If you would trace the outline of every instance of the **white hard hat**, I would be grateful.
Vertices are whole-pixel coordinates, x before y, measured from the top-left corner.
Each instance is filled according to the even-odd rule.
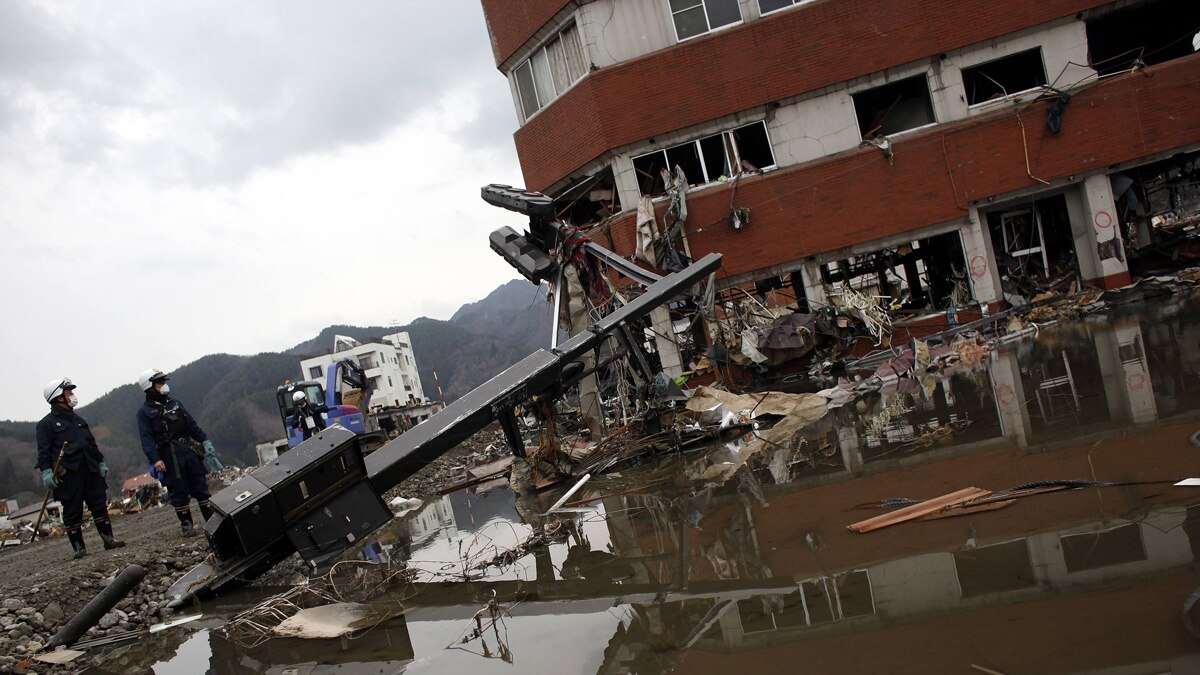
[[[298,402],[302,400],[306,400],[306,396],[304,392],[298,390],[293,393],[292,398],[293,402]]]
[[[150,390],[157,381],[165,381],[170,379],[162,370],[152,368],[142,372],[138,379],[138,383],[141,390],[146,391]]]
[[[43,388],[43,394],[46,401],[49,402],[62,395],[67,391],[76,388],[70,379],[65,377],[53,380],[47,383]]]

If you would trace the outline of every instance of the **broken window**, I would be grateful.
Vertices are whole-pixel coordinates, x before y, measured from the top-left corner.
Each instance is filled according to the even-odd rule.
[[[1142,538],[1140,527],[1135,524],[1128,524],[1102,532],[1064,536],[1060,538],[1064,559],[1068,572],[1076,572],[1121,564],[1146,560],[1147,556]]]
[[[1182,253],[1200,233],[1200,153],[1181,153],[1168,159],[1134,168],[1109,176],[1116,205],[1116,215],[1125,245],[1132,251],[1131,271],[1143,274],[1174,266],[1177,259],[1186,258]]]
[[[554,196],[555,213],[558,220],[577,226],[583,226],[598,222],[608,216],[621,211],[620,199],[615,186],[611,167],[607,166],[593,175],[574,181]]]
[[[804,4],[812,0],[759,0],[760,14],[765,14],[796,5]]]
[[[1035,48],[961,70],[966,93],[968,105],[974,105],[997,99],[1006,98],[1016,93],[1037,88],[1047,83],[1044,65],[1040,48]]]
[[[725,179],[739,173],[752,172],[775,167],[775,162],[765,123],[760,121],[730,130],[635,157],[633,161],[640,191],[642,195],[659,196],[665,194],[661,171],[665,168],[681,167],[690,185],[701,185]]]
[[[852,96],[862,139],[867,140],[931,124],[936,123],[926,75],[922,74],[856,93]]]
[[[925,311],[967,306],[973,303],[960,236],[955,232],[939,235],[821,265],[822,279],[829,293],[834,294],[844,285],[869,297],[877,298],[881,305],[902,313],[906,310]]]
[[[1034,587],[1036,583],[1027,542],[1023,539],[1009,542],[960,551],[953,555],[962,598]]]
[[[1158,0],[1115,11],[1087,21],[1086,27],[1090,65],[1102,76],[1127,70],[1137,63],[1152,65],[1189,55],[1196,51],[1195,40],[1200,23],[1200,4],[1192,0]]]
[[[678,40],[681,41],[701,35],[720,27],[740,22],[742,18],[740,12],[738,0],[669,0],[674,24]]]
[[[1065,197],[1061,194],[1031,201],[1026,205],[989,213],[987,217],[998,269],[1006,299],[1013,301],[1015,295],[1028,299],[1068,278],[1074,279],[1078,274],[1072,230]]]
[[[775,166],[775,162],[764,122],[757,122],[731,131],[731,136],[734,143],[732,151],[738,162],[739,169],[732,173],[751,172]]]
[[[799,590],[788,594],[760,595],[737,601],[740,618],[745,634],[822,624],[876,613],[869,573],[865,568],[801,581]]]
[[[551,101],[563,93],[585,73],[583,53],[577,29],[573,21],[513,71],[518,90],[523,116],[527,120]]]

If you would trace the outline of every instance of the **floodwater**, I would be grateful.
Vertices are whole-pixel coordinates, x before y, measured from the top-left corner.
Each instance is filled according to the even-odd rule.
[[[1200,582],[1200,488],[1173,487],[1170,482],[1200,475],[1200,451],[1188,439],[1200,426],[1200,309],[1195,301],[1174,300],[1042,328],[1036,337],[1005,345],[981,366],[888,385],[881,394],[837,410],[789,443],[745,457],[738,447],[701,451],[591,481],[590,487],[609,495],[565,516],[539,516],[559,494],[517,496],[504,485],[448,495],[384,529],[361,556],[372,561],[406,561],[419,575],[405,590],[405,614],[349,640],[275,639],[249,650],[220,637],[220,618],[174,629],[177,648],[157,655],[154,673],[580,673],[1072,673],[1200,673],[1200,611],[1184,609]],[[845,526],[884,512],[868,506],[886,498],[927,499],[972,486],[995,491],[1060,478],[1124,484],[1024,497],[1006,508],[950,518],[909,522],[861,535]],[[717,461],[743,465],[720,485],[695,479]],[[551,545],[502,555],[538,532],[552,532]]]

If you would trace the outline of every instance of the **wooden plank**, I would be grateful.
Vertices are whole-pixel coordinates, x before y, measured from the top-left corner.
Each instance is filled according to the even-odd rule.
[[[853,532],[863,533],[915,519],[925,515],[939,511],[949,506],[959,504],[989,496],[993,492],[975,487],[969,487],[948,494],[846,526]]]
[[[1011,505],[1017,501],[1016,499],[1008,499],[999,501],[987,501],[984,503],[976,504],[973,502],[967,505],[947,508],[941,511],[928,514],[919,518],[919,520],[930,520],[964,515],[1001,509]]]

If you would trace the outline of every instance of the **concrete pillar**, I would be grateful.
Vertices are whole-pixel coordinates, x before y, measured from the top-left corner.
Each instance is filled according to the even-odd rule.
[[[1137,316],[1129,316],[1123,318],[1114,325],[1114,335],[1116,344],[1117,380],[1127,402],[1130,417],[1135,424],[1149,424],[1158,420],[1157,407],[1142,336],[1141,323]]]
[[[970,208],[967,215],[967,225],[960,230],[961,239],[974,299],[981,303],[993,303],[1003,300],[999,274],[992,246],[991,237],[977,208]]]
[[[1040,587],[1047,590],[1054,588],[1057,583],[1067,578],[1066,566],[1059,540],[1060,532],[1049,532],[1032,535],[1025,540],[1029,551],[1031,566],[1036,584]]]
[[[857,430],[852,426],[838,428],[839,446],[845,468],[851,474],[859,472],[862,468],[864,463]]]
[[[637,183],[637,179],[631,156],[627,155],[619,155],[612,161],[612,168],[614,176],[614,185],[623,209],[627,211],[636,207],[640,199],[640,194]]]
[[[1095,254],[1095,240],[1090,224],[1090,220],[1082,194],[1082,185],[1079,189],[1069,190],[1063,194],[1071,228],[1073,244],[1080,273],[1084,279],[1094,279],[1101,276],[1098,262],[1098,258]]]
[[[1099,364],[1102,381],[1110,419],[1114,421],[1123,421],[1129,419],[1129,405],[1127,392],[1124,385],[1124,376],[1115,332],[1103,330],[1094,333],[1094,343]]]
[[[1029,434],[1030,426],[1028,409],[1025,404],[1027,397],[1025,393],[1015,352],[1010,349],[994,353],[990,367],[993,392],[1003,435],[1014,439],[1022,449],[1029,446]]]
[[[819,264],[815,262],[807,262],[799,269],[804,285],[805,295],[809,304],[810,311],[815,311],[829,304],[828,296],[822,281]]]
[[[960,69],[952,60],[932,59],[929,79],[930,93],[935,113],[935,118],[942,122],[964,119],[968,116],[968,107],[966,101],[966,94]]]
[[[1077,233],[1083,235],[1076,238],[1076,252],[1080,260],[1080,269],[1085,270],[1085,277],[1090,281],[1104,288],[1112,288],[1126,285],[1131,281],[1123,243],[1117,221],[1115,201],[1108,175],[1097,175],[1085,178],[1079,192],[1083,212],[1081,226]],[[1090,274],[1086,273],[1089,268],[1093,270]],[[1085,265],[1085,259],[1091,264]]]
[[[559,291],[566,290],[569,294],[567,298],[571,335],[577,335],[588,328],[591,323],[583,288],[576,271],[572,265],[566,265],[563,272],[564,285]],[[595,372],[579,380],[580,417],[590,431],[592,439],[597,440],[601,438],[603,427],[603,412],[600,407],[598,382]],[[585,371],[595,366],[595,355],[589,350],[578,359],[583,365]]]
[[[729,610],[721,614],[718,622],[721,632],[725,644],[732,647],[740,645],[743,641],[744,637],[744,631],[740,615],[740,610],[736,602],[732,602]]]
[[[665,306],[660,306],[651,312],[650,316],[655,343],[662,367],[662,371],[671,378],[682,376],[684,370],[680,351],[675,340],[676,336],[669,311]]]
[[[630,509],[621,497],[608,497],[603,500],[605,515],[605,521],[613,551],[618,556],[633,559],[640,558],[646,554],[642,549],[638,540],[636,528],[630,513],[645,513],[637,509]],[[634,574],[630,582],[636,584],[651,583],[647,563],[636,561],[631,564]]]

